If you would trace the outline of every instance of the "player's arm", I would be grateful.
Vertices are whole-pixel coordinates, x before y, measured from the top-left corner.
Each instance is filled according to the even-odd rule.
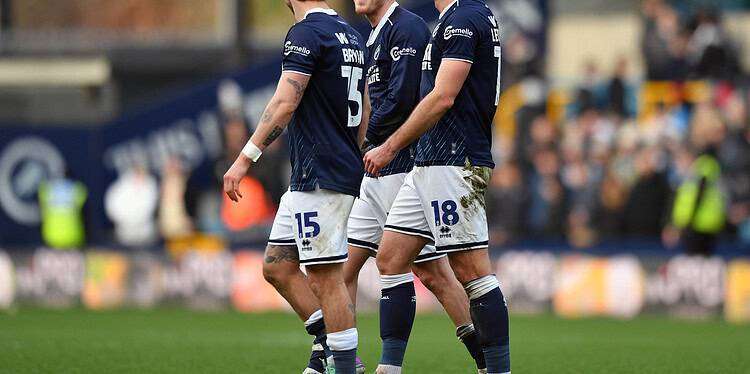
[[[357,138],[359,148],[362,149],[365,141],[366,135],[368,128],[369,119],[371,115],[371,105],[370,103],[368,86],[369,85],[365,84],[365,89],[363,103],[363,112],[362,117],[358,131],[358,140]]]
[[[242,196],[239,191],[239,183],[246,173],[252,162],[257,161],[263,150],[275,141],[283,132],[298,106],[306,88],[310,77],[307,75],[294,72],[283,72],[280,79],[275,93],[267,105],[263,113],[254,133],[233,164],[224,176],[224,191],[232,201],[238,201]]]
[[[399,151],[415,141],[435,124],[453,105],[471,69],[472,64],[467,61],[451,59],[443,59],[439,68],[434,88],[417,106],[404,124],[395,132],[380,146],[367,153],[364,158],[366,172],[374,174],[391,161]]]

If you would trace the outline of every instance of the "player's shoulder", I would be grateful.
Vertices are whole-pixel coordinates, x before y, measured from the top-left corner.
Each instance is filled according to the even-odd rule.
[[[475,0],[459,0],[453,7],[455,8],[445,17],[444,22],[458,21],[475,22],[481,21],[482,22],[486,21],[487,17],[492,15],[491,11],[483,1]]]
[[[430,32],[427,24],[421,17],[402,7],[398,7],[389,18],[392,26],[389,30],[391,35],[402,35],[406,36],[421,35],[429,35]]]
[[[310,40],[315,39],[324,34],[324,33],[317,21],[305,19],[291,26],[287,33],[287,39],[293,38],[296,39],[301,39]]]

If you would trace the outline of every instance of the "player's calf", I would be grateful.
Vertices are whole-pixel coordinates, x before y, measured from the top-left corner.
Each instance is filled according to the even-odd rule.
[[[416,308],[416,298],[411,267],[411,263],[427,242],[424,238],[388,231],[384,235],[376,260],[381,277],[382,296],[380,302],[380,332],[383,345],[378,373],[396,373],[400,372],[409,336],[413,325]]]
[[[451,264],[457,277],[462,283],[470,301],[470,310],[479,341],[482,348],[489,373],[510,373],[509,329],[508,312],[504,297],[499,287],[499,283],[496,277],[490,273],[490,263],[487,249],[454,253],[450,255]],[[475,279],[466,279],[473,276]]]
[[[356,374],[356,353],[358,341],[358,334],[354,320],[354,307],[350,300],[346,287],[343,280],[342,264],[334,264],[316,265],[308,266],[308,280],[312,291],[318,299],[322,308],[323,317],[327,331],[326,341],[333,354],[334,363],[337,374]]]
[[[468,298],[462,286],[456,278],[445,257],[413,264],[412,268],[419,279],[438,299],[455,325],[457,338],[462,342],[480,370],[486,368],[483,352],[470,316]]]

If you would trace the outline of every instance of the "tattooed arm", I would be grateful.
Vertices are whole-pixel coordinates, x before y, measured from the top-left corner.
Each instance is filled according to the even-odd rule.
[[[290,121],[293,114],[300,102],[309,81],[309,76],[293,72],[283,72],[274,95],[267,105],[250,141],[261,151],[274,142],[282,133]],[[242,196],[239,190],[239,184],[253,161],[243,153],[241,153],[224,176],[224,191],[231,200],[238,201]]]
[[[307,86],[310,77],[302,74],[291,72],[283,72],[274,95],[267,105],[251,139],[253,143],[263,150],[279,137],[290,121],[293,114],[297,108]]]

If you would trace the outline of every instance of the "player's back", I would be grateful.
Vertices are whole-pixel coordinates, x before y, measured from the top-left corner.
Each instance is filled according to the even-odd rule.
[[[366,58],[363,37],[332,10],[315,9],[307,13],[304,19],[293,26],[288,33],[284,47],[283,72],[296,72],[311,77],[289,126],[292,170],[290,189],[294,191],[310,191],[318,187],[357,196],[363,173],[363,164],[357,141],[357,135],[363,112],[364,73]]]
[[[491,151],[492,137],[491,132],[492,122],[498,105],[500,84],[500,41],[499,26],[491,11],[482,0],[457,0],[443,10],[424,57],[421,91],[423,97],[434,88],[436,76],[442,60],[458,60],[472,63],[470,72],[452,108],[441,118],[439,122],[420,139],[417,155],[416,164],[420,166],[439,165],[464,165],[467,159],[475,166],[494,167]]]

